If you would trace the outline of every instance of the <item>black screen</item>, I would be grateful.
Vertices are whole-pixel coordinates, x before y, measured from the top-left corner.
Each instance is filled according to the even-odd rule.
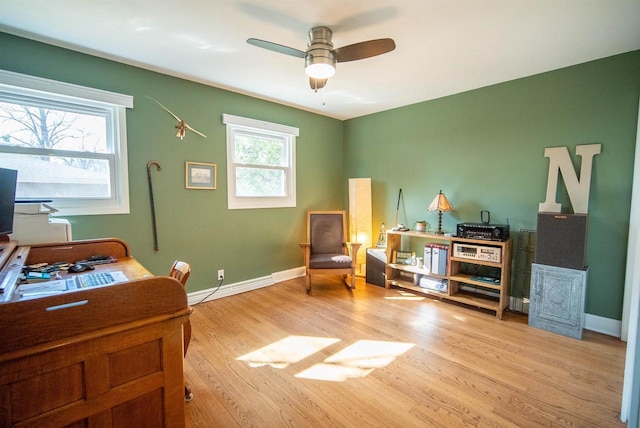
[[[17,181],[17,171],[13,170],[0,168],[0,235],[7,235],[13,233],[13,223],[14,215],[15,197]]]

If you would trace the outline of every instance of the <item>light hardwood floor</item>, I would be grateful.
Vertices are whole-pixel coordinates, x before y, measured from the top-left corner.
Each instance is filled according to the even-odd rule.
[[[185,363],[186,378],[195,396],[186,406],[187,427],[457,427],[462,426],[497,427],[622,427],[619,416],[626,344],[615,338],[587,331],[581,341],[529,327],[526,316],[507,312],[503,321],[489,313],[393,288],[389,290],[357,281],[357,290],[347,290],[337,278],[328,277],[315,279],[311,294],[307,296],[302,278],[288,281],[269,287],[196,305],[192,317],[193,334]]]

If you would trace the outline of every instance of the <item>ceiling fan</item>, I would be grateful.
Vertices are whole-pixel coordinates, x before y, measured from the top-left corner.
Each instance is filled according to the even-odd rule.
[[[309,78],[311,89],[317,90],[324,87],[330,77],[334,75],[337,62],[345,62],[364,59],[393,51],[396,46],[393,39],[387,38],[371,40],[357,43],[334,49],[332,41],[332,30],[325,26],[318,26],[309,30],[309,42],[306,52],[275,43],[253,38],[246,40],[249,44],[287,55],[305,59],[305,70]]]

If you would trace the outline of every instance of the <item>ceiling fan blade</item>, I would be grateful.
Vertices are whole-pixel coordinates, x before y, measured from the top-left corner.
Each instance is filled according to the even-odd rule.
[[[338,62],[345,62],[363,59],[387,53],[394,50],[396,46],[394,40],[389,38],[384,38],[357,43],[332,50]]]
[[[300,58],[305,58],[306,53],[297,49],[271,42],[253,38],[247,39],[247,43],[266,49],[280,53]]]
[[[310,77],[309,79],[310,87],[315,91],[322,88],[327,84],[328,78],[326,79],[318,79]]]

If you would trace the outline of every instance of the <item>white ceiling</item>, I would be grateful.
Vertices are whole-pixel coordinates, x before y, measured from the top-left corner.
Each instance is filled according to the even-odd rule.
[[[640,49],[640,0],[415,0],[409,1],[363,0],[0,0],[0,31],[30,38],[281,103],[340,119],[346,119],[457,93],[617,54]],[[336,75],[330,79],[324,91],[312,92],[303,68],[304,60],[258,48],[245,42],[252,36],[305,51],[308,40],[307,30],[316,25],[327,25],[334,31],[333,43],[335,48],[370,39],[391,37],[398,47],[393,52],[369,59],[338,64]]]

